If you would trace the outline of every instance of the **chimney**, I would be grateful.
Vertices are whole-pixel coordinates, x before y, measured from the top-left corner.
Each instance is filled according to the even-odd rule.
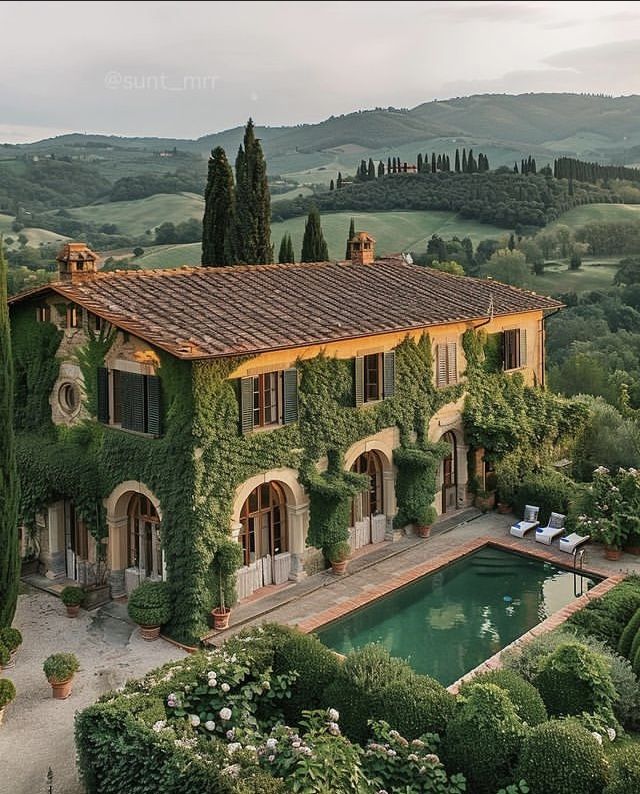
[[[349,241],[350,260],[355,264],[369,264],[374,261],[375,251],[375,239],[365,232],[358,232]]]
[[[71,282],[75,282],[92,278],[97,273],[97,264],[98,256],[84,243],[67,243],[63,247],[57,257],[58,267],[58,276],[60,281]]]

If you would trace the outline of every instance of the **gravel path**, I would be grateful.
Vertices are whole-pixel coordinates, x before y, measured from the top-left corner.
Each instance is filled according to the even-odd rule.
[[[125,607],[114,602],[91,612],[82,611],[77,619],[69,619],[60,600],[49,594],[29,588],[19,596],[18,608],[14,624],[22,631],[24,642],[17,654],[15,667],[3,671],[1,675],[12,679],[17,689],[17,699],[5,709],[4,721],[0,729],[0,794],[48,794],[47,772],[50,767],[53,773],[53,794],[80,794],[84,791],[76,773],[73,728],[74,714],[93,702],[103,693],[119,686],[130,678],[138,677],[153,667],[186,655],[180,649],[163,640],[149,643],[141,640],[137,627],[127,620]],[[62,651],[76,653],[82,669],[75,675],[72,695],[65,701],[52,700],[50,687],[42,671],[43,661],[49,654]]]

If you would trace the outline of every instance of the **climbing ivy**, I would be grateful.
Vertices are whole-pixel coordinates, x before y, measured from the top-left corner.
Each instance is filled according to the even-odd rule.
[[[87,328],[87,340],[85,344],[76,350],[75,354],[83,377],[85,396],[85,408],[90,416],[97,416],[97,369],[104,366],[105,358],[117,336],[117,328],[108,324],[103,324],[98,333]]]

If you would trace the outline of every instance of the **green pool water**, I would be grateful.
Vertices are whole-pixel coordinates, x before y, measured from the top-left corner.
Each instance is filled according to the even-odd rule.
[[[345,654],[370,642],[381,642],[392,655],[406,659],[417,672],[431,675],[447,686],[555,612],[565,606],[596,583],[592,578],[579,576],[548,563],[513,553],[487,547],[366,606],[320,629],[317,634],[328,647]]]

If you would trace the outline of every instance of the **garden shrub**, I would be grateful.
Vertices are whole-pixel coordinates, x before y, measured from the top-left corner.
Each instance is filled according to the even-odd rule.
[[[491,683],[504,690],[515,707],[519,716],[527,725],[534,727],[548,719],[547,710],[540,694],[534,686],[512,670],[504,669],[498,669],[476,675],[470,682],[463,684],[458,693],[464,696],[473,685]]]
[[[23,639],[21,633],[17,628],[11,627],[0,628],[0,644],[4,645],[11,652],[15,651],[22,643]]]
[[[608,725],[615,723],[612,710],[612,703],[617,699],[608,665],[602,657],[579,642],[567,642],[561,645],[544,659],[540,670],[533,683],[539,691],[550,715],[556,716],[581,714],[582,712],[595,713],[610,721]]]
[[[620,638],[617,648],[619,654],[629,659],[633,642],[640,629],[640,608],[638,608],[633,615],[627,624]]]
[[[434,679],[427,675],[415,675],[390,682],[380,690],[372,705],[372,718],[377,719],[383,717],[396,730],[409,740],[416,739],[427,732],[443,735],[455,709],[455,697]]]
[[[445,765],[449,771],[460,771],[467,779],[470,790],[477,794],[492,794],[515,779],[515,767],[522,742],[528,730],[517,714],[515,707],[504,690],[493,684],[475,684],[468,688],[447,728],[443,749]]]
[[[605,789],[603,794],[638,794],[640,790],[640,757],[637,744],[623,746],[610,754],[610,778],[609,783]]]
[[[617,648],[624,630],[630,620],[640,605],[640,577],[636,575],[631,575],[600,598],[591,600],[585,608],[573,614],[568,620],[569,624],[578,628],[583,632],[604,641],[613,648]]]
[[[529,473],[522,481],[513,496],[513,507],[516,515],[524,515],[525,504],[540,506],[539,519],[541,526],[546,526],[552,512],[568,515],[570,504],[576,493],[576,486],[573,481],[555,469],[548,468],[538,472]]]
[[[560,792],[575,792],[581,794],[601,794],[606,781],[607,771],[607,762],[603,749],[589,731],[570,720],[552,720],[535,727],[524,740],[517,769],[517,774],[514,779],[524,778],[534,794],[560,794]]]
[[[170,593],[167,583],[158,581],[145,580],[133,590],[128,600],[128,614],[133,621],[142,626],[160,626],[168,622],[171,616]]]

